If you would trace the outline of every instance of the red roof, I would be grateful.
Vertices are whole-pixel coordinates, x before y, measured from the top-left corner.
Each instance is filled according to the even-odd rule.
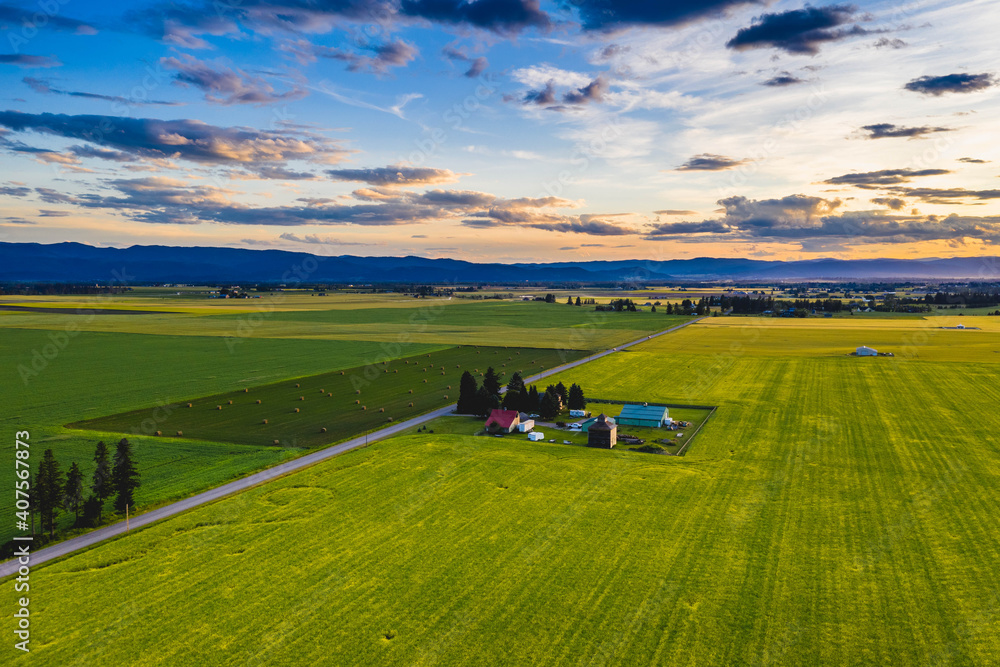
[[[486,429],[494,423],[505,429],[510,429],[515,423],[519,422],[519,413],[515,410],[494,409],[485,423]]]

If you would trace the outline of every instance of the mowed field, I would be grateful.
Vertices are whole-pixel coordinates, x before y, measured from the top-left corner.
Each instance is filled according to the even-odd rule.
[[[494,438],[422,433],[379,443],[32,571],[33,652],[20,658],[26,664],[449,664],[992,665],[1000,663],[1000,586],[995,573],[1000,557],[1000,413],[999,355],[972,360],[948,338],[932,336],[916,358],[853,358],[832,353],[843,331],[832,331],[816,355],[787,342],[816,331],[762,320],[755,333],[709,320],[553,378],[580,382],[605,398],[632,398],[639,388],[654,401],[720,405],[685,457],[668,457]],[[1000,332],[982,331],[983,345],[1000,347]],[[867,332],[896,340],[893,327]],[[8,585],[2,604],[13,606],[15,594]]]
[[[503,384],[516,372],[526,377],[585,356],[580,351],[523,348],[459,346],[398,360],[380,356],[367,365],[259,386],[248,383],[240,390],[97,418],[71,424],[71,428],[127,433],[136,430],[152,436],[157,430],[168,436],[180,433],[183,437],[261,446],[274,445],[304,449],[332,444],[385,426],[392,421],[403,421],[457,401],[461,375],[469,370],[480,383],[487,368],[492,366]]]

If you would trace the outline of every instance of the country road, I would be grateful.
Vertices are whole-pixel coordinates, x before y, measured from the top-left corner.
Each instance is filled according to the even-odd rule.
[[[384,428],[379,430],[271,467],[248,476],[131,518],[128,527],[140,528],[163,519],[275,479],[375,441],[383,439],[453,412],[456,408],[455,403],[419,416]],[[34,567],[126,533],[126,522],[119,522],[30,553],[29,566]],[[543,372],[526,378],[524,382],[533,382],[584,364],[663,335],[671,333],[704,319],[700,317],[670,328]],[[14,559],[0,563],[0,580],[18,573],[19,562]],[[31,543],[22,541],[18,546]]]

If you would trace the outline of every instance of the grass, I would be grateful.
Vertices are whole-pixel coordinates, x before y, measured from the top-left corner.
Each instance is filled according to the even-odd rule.
[[[582,382],[609,399],[634,397],[638,387],[650,401],[719,404],[686,457],[669,457],[435,432],[381,442],[32,571],[32,653],[21,657],[25,664],[269,664],[591,664],[984,665],[1000,663],[1000,588],[994,571],[1000,556],[1000,467],[997,365],[973,359],[943,336],[929,338],[918,358],[858,360],[792,344],[783,354],[774,345],[811,329],[764,325],[752,340],[739,327],[698,324],[551,379]],[[892,339],[906,329],[890,321],[883,330],[859,329]],[[13,608],[16,593],[7,585],[3,604]]]
[[[149,435],[158,430],[168,436],[180,431],[186,437],[259,446],[275,444],[297,448],[309,448],[331,444],[383,427],[390,421],[402,421],[457,401],[460,376],[468,369],[480,380],[487,367],[493,366],[503,382],[516,371],[524,377],[582,357],[582,352],[545,349],[511,348],[480,348],[463,346],[403,359],[381,360],[366,366],[297,378],[266,385],[242,382],[246,389],[200,398],[185,399],[166,407],[149,408],[73,423],[70,427],[127,433],[139,429]]]

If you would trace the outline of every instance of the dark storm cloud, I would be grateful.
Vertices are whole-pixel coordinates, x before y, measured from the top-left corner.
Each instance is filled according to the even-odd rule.
[[[45,68],[58,67],[63,64],[54,57],[23,54],[0,54],[0,64],[9,64],[25,68]]]
[[[241,70],[224,67],[214,67],[189,55],[185,54],[178,58],[172,57],[159,59],[160,65],[164,68],[175,72],[174,83],[183,87],[193,87],[202,91],[207,101],[221,105],[244,104],[252,104],[263,105],[300,99],[308,93],[304,88],[294,87],[287,91],[279,93],[266,81],[260,77],[249,75]]]
[[[400,13],[406,16],[423,18],[440,23],[471,26],[501,34],[517,33],[529,28],[535,28],[546,30],[552,26],[549,16],[539,8],[538,0],[478,0],[471,2],[464,0],[401,0]]]
[[[746,159],[736,159],[719,155],[706,153],[693,156],[682,165],[674,170],[677,171],[720,171],[735,168],[750,161]]]
[[[857,8],[851,5],[830,5],[823,7],[809,7],[777,13],[764,14],[754,19],[751,25],[740,29],[735,36],[726,43],[726,47],[738,50],[767,47],[780,49],[789,53],[815,55],[823,43],[842,40],[850,37],[873,33],[855,24],[849,28],[839,27],[855,21]]]
[[[807,81],[795,76],[788,72],[783,72],[761,83],[761,85],[771,87],[784,87],[804,83]]]
[[[333,142],[321,137],[298,137],[271,131],[260,131],[250,128],[213,126],[198,120],[164,120],[94,115],[34,114],[11,111],[0,112],[0,126],[16,131],[29,131],[77,139],[145,158],[174,158],[207,164],[248,163],[277,163],[295,159],[332,163],[343,159],[348,152]]]
[[[877,188],[883,186],[891,186],[910,182],[913,178],[918,177],[950,174],[950,170],[940,169],[932,169],[914,170],[908,169],[889,169],[877,171],[847,174],[822,181],[832,185],[851,185],[862,188]]]
[[[953,128],[924,126],[916,127],[909,127],[899,126],[889,123],[878,123],[864,126],[860,129],[868,133],[867,139],[894,138],[902,137],[913,138],[917,138],[925,136],[932,133],[936,133],[953,131]]]
[[[965,93],[983,90],[996,84],[996,79],[992,73],[969,74],[963,73],[957,73],[940,76],[925,76],[914,79],[905,84],[903,88],[907,90],[933,96],[939,96],[950,93]]]
[[[180,106],[183,104],[179,102],[127,98],[79,91],[71,91],[54,88],[49,81],[33,77],[25,77],[21,80],[36,92],[42,94],[50,94],[105,101],[126,105],[137,106]]]
[[[708,18],[724,15],[728,9],[749,5],[764,5],[762,0],[705,0],[698,2],[687,0],[664,0],[657,2],[650,2],[642,0],[572,0],[564,3],[578,10],[584,29],[589,30],[612,31],[631,26],[677,26]]]
[[[372,185],[389,186],[393,185],[404,186],[421,185],[450,182],[458,180],[459,175],[450,170],[425,167],[410,167],[403,165],[391,165],[386,167],[357,169],[336,169],[325,172],[335,180],[364,182]]]

